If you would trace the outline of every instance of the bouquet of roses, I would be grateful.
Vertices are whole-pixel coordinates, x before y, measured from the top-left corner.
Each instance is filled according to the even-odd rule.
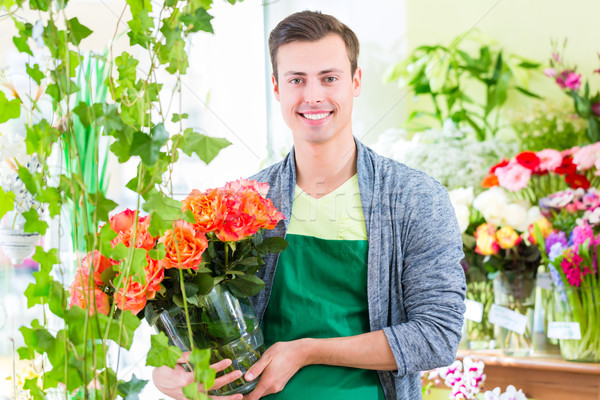
[[[600,220],[598,216],[600,212],[600,191],[591,187],[587,190],[567,190],[550,195],[539,202],[544,211],[552,221],[555,229],[541,244],[545,258],[549,263],[549,268],[556,289],[555,316],[558,322],[565,322],[570,325],[565,325],[571,333],[567,336],[561,338],[561,352],[564,358],[571,360],[594,361],[600,360],[600,300],[600,281],[598,269],[600,238]]]
[[[288,243],[280,237],[264,238],[263,232],[274,228],[284,217],[266,197],[269,185],[255,181],[239,180],[227,183],[224,187],[203,191],[193,190],[181,204],[187,218],[173,222],[172,228],[159,237],[153,236],[150,216],[139,216],[136,211],[126,210],[111,217],[108,225],[100,228],[100,236],[112,238],[110,248],[90,253],[82,261],[70,289],[72,306],[84,308],[91,304],[90,313],[98,312],[108,315],[127,310],[167,333],[172,343],[184,350],[195,348],[215,348],[236,340],[249,347],[244,338],[258,329],[258,324],[247,298],[261,291],[265,284],[256,276],[265,255],[282,251]],[[223,315],[225,307],[233,307],[233,314],[228,321],[215,320],[214,311]],[[254,351],[262,345],[262,334],[256,333],[252,337]],[[213,352],[213,358],[231,358],[229,354]],[[253,354],[253,358],[244,364],[252,364],[261,354]],[[235,364],[229,369],[241,367]]]
[[[491,168],[488,174],[481,185],[487,188],[499,186],[512,192],[529,201],[533,204],[537,204],[540,199],[550,194],[570,187],[574,189],[580,188],[587,189],[600,183],[600,143],[595,143],[580,148],[576,147],[566,150],[560,151],[552,149],[545,149],[538,152],[525,151],[520,153],[511,160],[504,159]]]

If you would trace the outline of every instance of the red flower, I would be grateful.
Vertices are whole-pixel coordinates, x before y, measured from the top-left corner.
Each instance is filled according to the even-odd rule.
[[[504,158],[503,157],[502,161],[495,165],[491,167],[489,172],[490,174],[494,174],[497,168],[500,168],[505,166],[509,164],[509,161]]]
[[[567,174],[565,180],[570,187],[574,189],[581,188],[585,189],[586,190],[590,188],[591,184],[587,178],[583,175],[575,173]]]
[[[572,156],[567,156],[565,157],[564,157],[560,166],[556,168],[553,172],[560,175],[564,175],[575,174],[576,172],[576,166],[573,162],[573,160]]]
[[[539,166],[541,161],[539,157],[537,156],[535,152],[529,151],[524,151],[516,156],[516,160],[519,164],[528,169],[535,171]]]

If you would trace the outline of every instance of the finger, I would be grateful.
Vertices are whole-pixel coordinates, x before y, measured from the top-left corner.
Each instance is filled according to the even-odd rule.
[[[220,388],[242,377],[242,372],[238,370],[236,370],[215,379],[214,385],[209,389],[211,390],[215,390]]]
[[[248,381],[252,381],[262,373],[268,364],[268,362],[265,357],[262,357],[247,371],[245,375],[245,379]]]
[[[210,368],[215,369],[216,372],[220,372],[220,371],[224,370],[232,364],[232,361],[229,359],[225,359],[210,365]]]
[[[233,394],[235,395],[223,396],[207,396],[211,399],[216,400],[243,400],[243,395],[241,394]]]
[[[177,360],[177,363],[182,364],[182,363],[186,363],[190,361],[190,356],[191,352],[184,352],[181,357]]]

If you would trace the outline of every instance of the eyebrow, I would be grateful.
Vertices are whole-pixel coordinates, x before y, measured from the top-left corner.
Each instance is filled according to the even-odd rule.
[[[323,70],[318,73],[318,75],[323,75],[331,73],[343,73],[343,70],[336,68],[333,68],[329,69]],[[307,73],[303,72],[295,71],[289,71],[284,74],[284,76],[307,76]]]

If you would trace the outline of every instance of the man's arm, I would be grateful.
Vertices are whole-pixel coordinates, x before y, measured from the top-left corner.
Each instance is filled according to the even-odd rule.
[[[306,338],[288,342],[280,342],[276,343],[268,349],[257,363],[252,366],[245,376],[246,380],[252,380],[261,375],[260,381],[254,391],[245,397],[246,400],[257,400],[264,396],[281,391],[294,374],[302,367],[313,364],[319,364],[350,367],[375,370],[397,370],[395,359],[383,330],[353,336],[336,338],[318,339]]]

